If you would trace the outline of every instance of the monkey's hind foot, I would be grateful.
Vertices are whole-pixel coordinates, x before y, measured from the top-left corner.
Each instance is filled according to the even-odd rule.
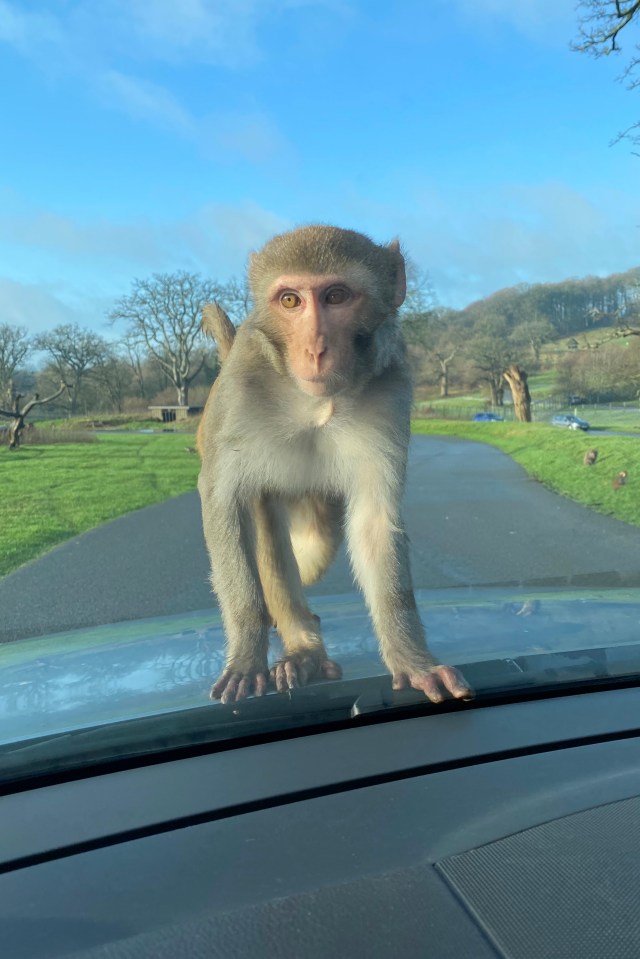
[[[227,667],[210,690],[210,699],[219,700],[224,704],[236,702],[246,699],[249,695],[262,696],[266,694],[269,680],[269,676],[266,670],[252,670],[242,671]]]
[[[282,692],[319,680],[339,680],[342,676],[342,669],[335,661],[328,659],[324,650],[319,653],[310,650],[288,655],[273,665],[270,671],[271,679],[277,691]]]
[[[400,690],[410,688],[422,691],[430,701],[437,704],[449,697],[457,699],[469,700],[474,698],[473,691],[463,676],[455,667],[443,665],[436,665],[427,669],[409,673],[399,672],[393,672],[393,690]]]

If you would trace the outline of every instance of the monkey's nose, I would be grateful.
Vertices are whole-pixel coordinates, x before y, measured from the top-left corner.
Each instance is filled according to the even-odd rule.
[[[314,373],[319,373],[321,369],[322,363],[327,351],[326,345],[322,342],[320,342],[313,347],[307,347],[306,352],[308,358],[314,369]]]

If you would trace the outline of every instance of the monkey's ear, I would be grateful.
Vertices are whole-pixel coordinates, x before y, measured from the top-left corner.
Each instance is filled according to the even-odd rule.
[[[393,303],[395,307],[400,307],[406,298],[406,274],[404,258],[400,250],[400,245],[397,239],[388,244],[388,249],[396,255],[397,263]]]

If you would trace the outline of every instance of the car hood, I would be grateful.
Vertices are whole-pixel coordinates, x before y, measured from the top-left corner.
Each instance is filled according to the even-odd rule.
[[[224,639],[218,610],[206,610],[169,617],[106,625],[5,644],[0,651],[0,743],[6,744],[42,736],[176,711],[206,704],[210,685],[224,665]],[[427,626],[431,648],[442,661],[457,664],[526,656],[638,644],[640,636],[640,595],[633,590],[580,591],[464,590],[416,593],[421,616]],[[360,679],[386,673],[362,598],[355,594],[314,599],[314,610],[320,615],[329,655],[341,663],[345,679]],[[271,659],[279,657],[278,641],[273,635]]]

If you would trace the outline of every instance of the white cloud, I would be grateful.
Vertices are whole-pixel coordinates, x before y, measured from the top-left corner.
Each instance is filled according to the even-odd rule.
[[[0,213],[0,250],[5,263],[13,255],[25,260],[37,253],[56,261],[67,270],[86,270],[86,264],[95,263],[96,271],[104,268],[105,260],[111,270],[117,265],[127,266],[130,271],[155,271],[171,269],[191,263],[199,269],[213,269],[217,279],[224,280],[228,275],[242,270],[247,253],[276,232],[289,228],[289,221],[251,202],[235,205],[210,203],[181,218],[169,219],[133,218],[119,221],[103,219],[80,219],[48,210],[35,209],[14,199],[12,213]]]
[[[178,4],[171,0],[112,0],[110,6],[120,10],[124,6],[132,38],[145,46],[154,58],[171,62],[187,60],[234,67],[252,64],[260,57],[256,31],[260,21],[271,14],[276,4],[262,0],[183,0]]]
[[[419,205],[405,225],[404,238],[413,257],[429,271],[440,300],[444,304],[459,307],[499,289],[523,282],[556,282],[573,276],[604,275],[639,265],[637,225],[640,221],[640,199],[631,205],[628,197],[613,191],[591,199],[562,183],[546,183],[537,185],[505,186],[493,191],[483,202],[480,194],[458,195],[449,201],[441,198],[439,205],[428,201]]]
[[[0,40],[9,43],[23,54],[37,60],[37,51],[44,44],[58,48],[59,67],[73,70],[80,65],[86,73],[93,63],[97,68],[112,67],[123,59],[142,64],[150,62],[204,64],[230,68],[248,68],[262,57],[260,30],[264,23],[284,15],[291,18],[297,9],[322,8],[344,18],[349,16],[348,0],[180,0],[103,0],[99,3],[88,3],[84,0],[67,0],[62,4],[36,0],[28,11],[18,0],[0,0]]]
[[[545,39],[556,44],[559,40],[566,47],[571,37],[571,26],[576,24],[575,0],[453,0],[453,5],[461,13],[463,17],[484,31],[490,29],[492,25],[502,23],[510,25],[522,33],[540,40]],[[451,0],[444,0],[447,6],[451,6]],[[570,29],[562,31],[561,27]]]
[[[58,325],[68,323],[79,323],[84,326],[91,326],[105,334],[104,323],[105,303],[103,299],[85,294],[79,303],[77,293],[72,290],[65,291],[61,286],[47,283],[23,283],[4,277],[0,277],[0,321],[14,325],[25,326],[31,335],[49,330]]]
[[[193,136],[196,130],[196,120],[180,103],[176,97],[160,85],[131,76],[116,70],[108,70],[96,77],[95,81],[97,89],[102,96],[103,103],[110,108],[118,108],[135,119],[149,122],[156,126],[172,130],[187,136]]]
[[[23,55],[38,56],[43,48],[54,48],[62,45],[64,40],[64,31],[58,18],[46,11],[26,10],[14,3],[10,3],[5,0],[0,0],[0,41],[10,45]]]
[[[50,211],[21,207],[14,197],[12,214],[0,214],[0,261],[7,276],[0,276],[0,321],[27,326],[32,333],[66,322],[77,322],[109,336],[106,316],[115,298],[129,291],[133,279],[154,273],[188,269],[224,283],[233,275],[242,275],[249,251],[260,247],[273,234],[290,228],[292,224],[278,215],[251,203],[237,205],[209,204],[182,218],[167,220],[82,220]]]
[[[184,248],[190,251],[194,261],[213,274],[216,278],[224,280],[231,274],[242,274],[249,252],[260,248],[271,236],[291,228],[294,224],[279,215],[249,202],[235,207],[229,204],[208,204],[177,226],[177,231]]]
[[[605,275],[639,265],[638,236],[640,204],[613,191],[590,198],[560,182],[504,186],[484,191],[459,188],[451,195],[414,183],[412,208],[392,203],[385,205],[344,189],[329,203],[320,195],[308,208],[308,221],[332,221],[363,230],[382,242],[398,235],[411,258],[429,273],[440,303],[459,307],[496,290],[523,282],[552,282],[589,274]],[[80,219],[22,205],[13,197],[11,214],[0,214],[0,260],[6,275],[13,273],[13,280],[0,280],[0,321],[23,323],[40,330],[71,319],[103,331],[104,318],[114,298],[128,291],[133,278],[185,268],[222,282],[243,273],[249,251],[259,248],[269,237],[297,225],[285,214],[248,202],[237,205],[210,203],[177,218],[97,219]]]
[[[244,114],[238,113],[233,114],[217,113],[210,115],[199,124],[197,135],[201,146],[207,153],[212,154],[217,158],[226,155],[231,157],[240,156],[258,164],[264,164],[277,157],[280,163],[288,156],[292,155],[292,148],[267,116],[258,112]]]
[[[19,3],[0,0],[0,41],[11,46],[49,76],[70,76],[79,78],[94,95],[103,108],[123,113],[135,119],[192,140],[204,153],[244,157],[261,163],[276,155],[283,156],[291,149],[269,118],[258,110],[234,114],[219,111],[197,116],[176,94],[159,82],[147,78],[146,73],[152,63],[214,64],[226,68],[247,68],[260,59],[258,29],[264,19],[295,7],[324,6],[341,9],[341,0],[186,0],[178,5],[171,0],[112,0],[90,5],[72,0],[53,12],[43,3],[28,12]]]
[[[0,214],[0,244],[4,243],[15,249],[21,246],[24,251],[43,251],[62,259],[86,260],[104,257],[150,265],[169,255],[162,233],[155,223],[139,218],[120,223],[102,219],[97,219],[90,221],[75,219],[50,210],[36,210],[27,207],[13,212]]]

